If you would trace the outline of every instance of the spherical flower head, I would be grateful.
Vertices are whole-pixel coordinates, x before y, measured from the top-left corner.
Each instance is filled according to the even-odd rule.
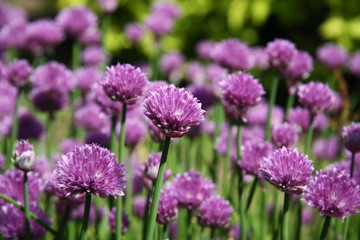
[[[137,145],[141,142],[142,142],[147,132],[147,128],[142,120],[136,117],[127,117],[126,124],[125,145],[131,149],[134,149],[136,145]],[[117,126],[117,133],[120,134],[120,122]]]
[[[324,130],[328,125],[328,117],[323,113],[318,113],[314,118],[313,123],[313,127],[314,131],[320,132]]]
[[[312,178],[303,194],[304,199],[307,204],[318,209],[321,215],[337,218],[342,220],[353,213],[358,213],[360,205],[360,187],[353,179],[349,179],[349,174],[336,168],[331,168],[329,169],[320,171]]]
[[[168,52],[161,56],[160,61],[160,69],[165,76],[169,76],[175,71],[179,70],[183,64],[184,62],[184,56],[179,52],[175,52]]]
[[[90,102],[85,105],[82,106],[75,111],[74,121],[76,126],[81,127],[87,130],[88,131],[99,131],[103,129],[104,128],[109,126],[109,119],[107,115],[101,111],[101,107],[96,104],[92,102]]]
[[[116,102],[111,100],[105,92],[103,88],[100,84],[101,83],[94,83],[91,88],[90,92],[87,96],[87,101],[92,101],[99,105],[101,107],[102,111],[106,113],[108,115],[114,115],[119,114],[120,111],[121,113],[122,107],[122,103],[120,102]]]
[[[71,35],[77,36],[79,35],[88,28],[94,25],[97,25],[97,17],[95,13],[91,12],[87,7],[83,6],[75,6],[71,8],[64,9],[57,15],[56,20],[57,24],[63,28],[65,32],[66,32]]]
[[[129,64],[119,64],[119,63],[115,66],[106,67],[108,68],[101,82],[104,90],[110,98],[114,101],[119,101],[126,104],[135,104],[139,100],[142,95],[145,88],[148,82],[146,75],[140,69],[133,66]]]
[[[85,137],[84,142],[87,144],[94,144],[98,145],[103,148],[110,149],[110,135],[107,133],[103,131],[98,131],[94,132],[89,132]]]
[[[251,106],[253,106],[260,102],[262,96],[265,92],[262,86],[257,79],[253,78],[253,76],[247,73],[243,72],[231,74],[224,79],[220,82],[220,87],[221,87],[224,99],[229,103],[235,106],[239,109],[246,109]]]
[[[17,89],[10,84],[6,81],[0,81],[0,119],[5,116],[11,116],[13,113],[17,96]]]
[[[216,186],[212,181],[205,178],[200,173],[193,170],[189,170],[188,172],[177,174],[173,181],[168,184],[166,188],[172,189],[175,194],[178,201],[179,207],[190,209],[197,209],[203,201],[213,195]]]
[[[260,102],[260,103],[248,109],[246,119],[247,117],[247,124],[252,125],[265,126],[266,124],[269,106],[269,104],[265,102]],[[275,105],[272,110],[271,123],[272,127],[277,126],[283,122],[284,118],[284,110],[282,107],[278,106]]]
[[[75,74],[76,82],[77,87],[79,87],[83,93],[87,93],[90,89],[93,83],[100,82],[102,75],[99,69],[95,67],[91,66],[86,66],[88,67],[83,67],[76,70]]]
[[[203,84],[205,79],[205,72],[203,67],[199,62],[195,61],[188,62],[186,74],[186,79],[190,82],[194,84]]]
[[[289,40],[283,39],[275,39],[267,44],[266,51],[269,57],[270,64],[275,68],[279,70],[283,69],[285,67],[292,61],[294,56],[295,56],[297,51],[295,46],[294,43],[290,42]]]
[[[124,172],[124,165],[117,163],[116,156],[108,150],[93,144],[77,147],[66,154],[62,156],[62,160],[57,163],[56,170],[57,172],[56,177],[59,182],[59,187],[68,192],[68,195],[80,193],[85,193],[99,196],[104,198],[110,195],[113,196],[123,196],[125,187]]]
[[[328,160],[332,160],[336,158],[341,152],[341,143],[338,137],[336,136],[332,136],[328,138],[320,138],[313,142],[313,152],[317,159],[321,160],[325,159]]]
[[[221,96],[221,90],[219,84],[227,75],[228,73],[227,69],[224,68],[216,64],[211,64],[207,66],[206,71],[207,78],[211,81],[211,86],[214,93],[217,97]]]
[[[257,177],[258,177],[259,171],[259,167],[260,169],[264,157],[268,157],[272,152],[273,151],[273,147],[270,142],[251,140],[242,145],[242,157],[240,161],[238,163],[241,167],[244,170],[249,174],[253,175]]]
[[[205,85],[194,85],[190,85],[190,86],[186,88],[201,102],[203,110],[204,109],[208,109],[213,105],[215,104],[216,100],[216,98],[213,92],[209,86]]]
[[[148,160],[145,165],[145,170],[146,174],[150,179],[154,180],[157,178],[158,172],[159,167],[161,158],[161,154],[160,152],[156,152],[149,155]]]
[[[168,16],[162,13],[153,13],[145,20],[145,24],[154,34],[157,38],[158,38],[169,33],[173,30],[173,20]]]
[[[63,109],[68,106],[69,100],[69,93],[60,89],[48,89],[45,87],[40,87],[38,88],[33,88],[29,95],[29,97],[34,105],[37,109],[43,112],[54,112]]]
[[[316,114],[325,110],[329,109],[331,106],[332,97],[333,97],[332,91],[328,85],[321,82],[309,82],[311,83],[301,85],[298,90],[298,93],[297,93],[299,101],[303,106],[309,109],[312,114]]]
[[[265,48],[261,47],[255,47],[250,49],[250,55],[252,64],[251,65],[252,68],[256,68],[260,70],[264,70],[268,69],[270,64],[269,61],[269,57],[267,53]]]
[[[302,130],[300,131],[305,132],[309,126],[310,122],[310,113],[306,108],[296,107],[297,108],[290,109],[289,113],[288,118],[289,123],[293,124],[299,127],[299,130]]]
[[[349,125],[342,128],[342,135],[345,141],[344,143],[346,148],[353,153],[355,153],[360,152],[360,123],[356,122],[354,122]]]
[[[173,85],[161,87],[155,91],[150,92],[144,103],[144,114],[167,136],[173,138],[178,138],[187,133],[190,128],[199,125],[204,119],[203,115],[205,111],[201,109],[201,103],[189,92],[182,88],[177,88]]]
[[[18,169],[19,169],[25,172],[31,171],[35,169],[36,165],[36,161],[34,149],[32,145],[26,140],[21,140],[16,143],[14,153],[13,151],[12,161],[14,162],[14,166]]]
[[[130,39],[132,43],[137,43],[140,41],[144,34],[144,32],[143,28],[140,24],[136,23],[128,23],[125,27],[125,35],[126,35],[128,39]]]
[[[0,5],[0,27],[4,27],[5,25],[9,25],[10,23],[19,22],[26,22],[27,20],[27,12],[22,7],[18,7],[7,3],[8,2],[1,2]]]
[[[25,49],[28,47],[26,34],[23,34],[26,32],[27,24],[24,22],[16,22],[18,23],[8,24],[3,27],[0,32],[0,41],[7,47],[18,49]]]
[[[25,221],[24,212],[13,205],[8,203],[4,204],[5,205],[0,205],[0,233],[7,239],[25,239]],[[43,239],[46,232],[45,228],[42,227],[39,223],[35,222],[32,218],[30,221],[30,239]],[[30,205],[30,211],[36,215],[40,219],[47,224],[51,225],[50,221],[42,210],[34,205]]]
[[[111,13],[115,11],[118,5],[118,1],[116,0],[98,0],[99,3],[103,11],[107,13]]]
[[[172,221],[175,220],[178,214],[178,202],[175,194],[170,190],[165,189],[161,191],[160,196],[157,214],[157,222],[161,224],[167,224]]]
[[[300,152],[296,149],[289,149],[285,147],[274,151],[270,157],[264,158],[263,163],[259,171],[262,179],[269,182],[280,190],[286,193],[295,194],[301,194],[308,183],[310,179],[311,175],[314,170],[311,160],[308,160],[308,156]]]
[[[13,62],[11,64],[7,69],[7,78],[8,80],[13,86],[18,87],[23,87],[26,83],[33,71],[33,70],[31,66],[27,60],[26,60],[20,59],[22,60],[16,60]]]
[[[338,45],[330,43],[328,43],[318,48],[316,53],[317,55],[318,60],[330,69],[334,69],[339,68],[345,65],[347,61],[348,57],[348,55],[344,48]]]
[[[130,225],[130,221],[128,216],[123,210],[121,216],[122,216],[122,220],[121,229],[123,235],[127,233],[129,229]],[[116,232],[116,208],[114,207],[111,211],[109,215],[109,222],[110,228],[113,234],[114,233]]]
[[[341,96],[338,92],[334,91],[332,91],[333,96],[332,99],[331,105],[328,111],[330,114],[335,115],[339,113],[343,107],[343,101]]]
[[[68,139],[64,139],[61,144],[60,147],[61,152],[64,154],[65,154],[73,149],[73,148],[78,147],[82,145],[83,145],[83,143],[75,139],[69,138]]]
[[[204,201],[203,201],[199,208],[198,219],[199,217],[199,222],[201,226],[206,227],[216,228],[225,227],[230,221],[230,217],[233,212],[233,208],[231,207],[230,202],[225,200],[221,197],[217,195],[213,195]]]
[[[358,51],[356,51],[352,56],[349,62],[348,66],[351,73],[358,77],[360,77],[360,50]]]
[[[197,55],[201,58],[205,60],[211,60],[211,52],[215,46],[216,43],[214,41],[208,40],[203,40],[199,42],[198,42],[195,50]]]
[[[284,123],[280,125],[275,127],[272,131],[272,141],[275,146],[279,147],[283,147],[283,146],[287,147],[291,147],[295,146],[299,136],[298,137],[298,132],[296,128],[291,124],[287,123]]]
[[[220,42],[216,44],[214,49],[212,50],[211,55],[215,62],[229,69],[238,70],[245,70],[251,67],[251,63],[250,52],[248,46],[244,43],[236,39],[228,39]]]
[[[163,14],[167,16],[172,19],[176,19],[180,17],[181,15],[181,10],[177,4],[173,2],[160,1],[162,2],[157,2],[152,5],[152,12],[155,13]]]
[[[99,46],[95,45],[91,45],[91,46],[86,47],[81,54],[81,58],[82,62],[86,65],[97,66],[102,64],[106,60],[106,56],[104,50]]]
[[[133,211],[136,216],[142,219],[143,217],[144,219],[146,209],[147,199],[145,197],[141,196],[137,196],[134,198],[133,205]]]
[[[101,33],[99,29],[96,25],[95,25],[88,28],[84,31],[82,32],[78,38],[78,40],[81,44],[86,45],[93,45],[100,44],[101,40]]]

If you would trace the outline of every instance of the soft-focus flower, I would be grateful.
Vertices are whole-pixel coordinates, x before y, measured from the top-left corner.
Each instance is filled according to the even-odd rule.
[[[216,44],[212,51],[211,55],[215,62],[227,68],[235,70],[245,70],[251,67],[250,52],[248,46],[244,43],[237,39],[226,39]]]
[[[211,64],[207,66],[206,70],[206,74],[207,78],[211,81],[211,86],[214,93],[217,97],[220,97],[221,95],[221,90],[219,84],[227,75],[228,73],[227,69],[224,68],[216,64]]]
[[[276,126],[272,131],[272,141],[275,146],[280,147],[284,147],[282,146],[288,147],[294,147],[298,139],[298,132],[293,125],[292,125],[288,123],[283,123],[283,124]]]
[[[146,118],[146,124],[148,128],[148,131],[152,141],[160,143],[164,142],[165,136],[161,130],[155,125],[153,123],[149,118]]]
[[[165,189],[161,191],[160,196],[157,214],[157,222],[164,225],[176,219],[178,212],[178,202],[175,194],[170,190]]]
[[[102,111],[109,115],[114,115],[118,114],[121,110],[122,108],[122,104],[121,102],[113,101],[108,97],[100,83],[96,83],[92,85],[90,93],[86,96],[88,101],[93,101],[101,107]]]
[[[98,0],[99,3],[103,11],[107,13],[111,13],[115,11],[118,5],[118,0]]]
[[[108,67],[102,80],[101,84],[109,97],[114,101],[120,101],[126,104],[134,104],[139,100],[143,93],[144,89],[148,83],[146,75],[139,69],[129,64],[117,64],[117,65]]]
[[[319,171],[311,180],[303,194],[304,199],[307,204],[318,209],[322,215],[343,219],[354,213],[359,212],[360,202],[360,187],[354,180],[350,179],[348,173],[345,171],[340,171],[336,168],[330,168],[330,169]]]
[[[161,13],[152,13],[145,21],[145,25],[154,33],[156,37],[159,37],[165,35],[169,33],[173,30],[173,21],[170,17],[165,14]]]
[[[137,43],[140,41],[144,34],[144,31],[141,25],[137,23],[129,23],[125,26],[125,30],[124,31],[126,35],[133,43]]]
[[[321,159],[331,160],[335,159],[341,152],[341,143],[338,137],[336,136],[332,136],[328,138],[320,138],[314,141],[313,146],[313,152],[317,159],[323,160]]]
[[[27,21],[27,13],[23,8],[15,6],[4,1],[3,1],[1,2],[0,3],[0,27],[5,27],[3,26],[8,25],[14,23],[18,23],[18,22],[22,23]]]
[[[241,167],[244,170],[249,174],[256,176],[258,176],[259,172],[259,167],[260,169],[264,157],[268,157],[272,152],[273,151],[273,147],[269,142],[254,140],[252,141],[247,141],[242,147],[242,157],[240,161],[238,163]]]
[[[6,46],[8,48],[22,49],[26,49],[28,45],[27,44],[27,38],[26,34],[24,34],[26,31],[27,26],[25,22],[15,22],[17,23],[8,24],[3,27],[0,32],[0,42]]]
[[[204,119],[203,114],[206,112],[201,109],[201,103],[189,92],[182,88],[177,88],[173,85],[161,87],[155,91],[150,92],[144,103],[144,113],[167,137],[178,138],[187,133],[190,128],[199,125]]]
[[[200,173],[193,170],[189,170],[188,172],[182,173],[176,175],[172,182],[170,182],[165,188],[172,190],[176,196],[179,206],[184,208],[191,209],[197,209],[203,201],[207,199],[214,194],[215,185],[212,181],[205,178]]]
[[[251,68],[256,68],[262,70],[268,69],[270,64],[268,55],[265,48],[261,47],[255,47],[250,49],[250,53],[252,64]]]
[[[281,71],[282,70],[290,64],[296,54],[297,51],[295,45],[291,41],[284,39],[275,39],[267,44],[266,51],[269,57],[270,64],[275,68]]]
[[[324,130],[328,125],[328,118],[325,113],[320,113],[316,115],[313,120],[313,130],[316,131],[320,132]]]
[[[173,51],[175,52],[168,52],[161,56],[160,61],[160,69],[164,75],[170,77],[175,72],[179,71],[184,62],[184,56],[179,52]]]
[[[360,123],[356,122],[353,122],[353,123],[347,126],[343,127],[342,131],[342,135],[345,141],[344,143],[346,148],[353,153],[355,153],[360,152]]]
[[[79,87],[83,93],[87,93],[90,89],[93,83],[100,82],[102,76],[100,70],[95,67],[91,66],[87,66],[87,67],[78,68],[75,73],[76,83],[77,87]]]
[[[297,108],[290,109],[289,113],[288,118],[289,123],[293,124],[299,127],[299,131],[300,130],[304,133],[307,129],[310,123],[310,113],[306,108],[296,107]]]
[[[106,56],[104,50],[99,46],[95,45],[91,45],[83,49],[81,56],[81,60],[84,64],[85,65],[91,65],[95,66],[100,65],[105,62],[106,58]]]
[[[360,50],[356,52],[352,55],[352,56],[349,62],[349,68],[350,72],[356,76],[360,77]]]
[[[215,104],[216,100],[215,96],[213,92],[209,86],[205,85],[191,85],[186,89],[189,91],[193,94],[193,96],[197,98],[201,102],[203,110],[204,109],[208,109],[213,105]]]
[[[333,98],[332,91],[328,85],[321,82],[309,82],[311,83],[301,85],[298,90],[298,93],[297,93],[299,101],[302,105],[310,110],[312,114],[315,114],[329,109],[331,106],[332,96]]]
[[[96,45],[100,43],[101,41],[101,33],[99,29],[96,25],[95,25],[88,28],[84,31],[82,32],[78,38],[78,41],[82,44],[89,46],[90,45]]]
[[[140,218],[143,219],[145,215],[147,199],[145,197],[141,196],[136,196],[133,201],[133,210],[135,215]]]
[[[338,92],[334,91],[332,91],[333,96],[332,99],[331,105],[328,111],[330,114],[335,115],[339,113],[343,107],[343,101],[341,96]]]
[[[210,40],[202,40],[196,44],[196,48],[195,49],[196,53],[199,57],[204,59],[207,60],[211,60],[211,52],[215,46],[216,43]]]
[[[1,152],[0,154],[0,170],[2,173],[5,163],[5,157]]]
[[[225,200],[219,196],[215,195],[213,195],[202,202],[199,208],[198,219],[199,217],[199,222],[201,226],[206,227],[217,228],[226,226],[230,221],[230,217],[233,211],[233,209],[230,204],[230,202]]]
[[[152,12],[156,14],[163,14],[172,19],[176,19],[180,17],[181,15],[181,11],[178,5],[174,2],[160,1],[161,2],[157,2],[152,5]]]
[[[318,48],[316,53],[317,55],[318,60],[324,64],[326,66],[331,69],[339,68],[345,65],[347,61],[348,57],[348,55],[344,48],[338,45],[330,43],[328,43]]]
[[[308,156],[301,153],[296,149],[289,149],[285,147],[274,151],[270,157],[264,158],[262,166],[259,170],[261,178],[269,182],[280,190],[286,193],[297,194],[301,194],[304,190],[309,181],[314,168],[312,165],[312,161],[308,160]]]
[[[26,83],[33,71],[31,66],[27,60],[21,59],[20,60],[16,60],[10,64],[10,65],[7,69],[6,73],[8,81],[14,86],[17,87],[23,87]]]
[[[263,101],[258,104],[254,106],[249,108],[247,114],[247,124],[250,125],[254,125],[263,126],[265,127],[267,119],[269,104]],[[271,120],[271,124],[273,127],[277,126],[283,122],[284,120],[284,110],[282,107],[275,105],[274,107],[273,105]]]
[[[85,105],[82,106],[75,111],[74,119],[75,123],[76,126],[81,127],[87,130],[88,131],[99,131],[109,125],[109,119],[107,115],[101,111],[101,107],[96,104],[92,102],[90,102]]]
[[[108,133],[101,131],[96,131],[94,132],[90,132],[86,135],[84,140],[85,144],[94,144],[98,145],[103,148],[109,149],[110,147],[110,136]]]
[[[199,62],[195,61],[188,62],[186,74],[186,79],[190,82],[194,84],[203,84],[205,79],[205,72],[203,67]]]
[[[21,140],[16,143],[12,158],[13,163],[14,161],[14,166],[22,171],[26,172],[34,170],[36,166],[36,161],[34,149],[32,145],[26,140]]]
[[[128,232],[130,225],[130,221],[128,216],[123,210],[121,216],[122,216],[122,220],[121,229],[122,234],[126,234]],[[111,211],[109,217],[109,224],[112,232],[115,233],[116,231],[116,208],[114,207]]]
[[[142,120],[136,117],[127,118],[126,123],[126,128],[125,145],[131,149],[132,149],[143,140],[147,132],[147,128]],[[117,133],[120,134],[120,124],[118,124],[117,129]]]
[[[65,154],[73,149],[73,148],[83,145],[83,143],[78,140],[69,138],[68,139],[64,139],[61,144],[60,147],[61,152],[64,154]]]
[[[67,191],[69,195],[71,194],[84,193],[98,195],[103,198],[110,196],[123,196],[125,187],[124,174],[124,165],[118,164],[115,155],[108,150],[95,145],[83,145],[85,146],[76,147],[65,155],[62,156],[62,160],[59,161],[56,166],[56,177],[59,182],[59,187]]]

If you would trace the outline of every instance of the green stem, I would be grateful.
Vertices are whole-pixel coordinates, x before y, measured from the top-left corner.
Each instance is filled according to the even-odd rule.
[[[18,57],[18,53],[17,49],[10,47],[11,48],[7,48],[7,62],[10,63]]]
[[[327,234],[328,232],[329,226],[330,228],[331,217],[327,216],[325,216],[322,227],[321,233],[319,239],[319,240],[323,240],[326,239]]]
[[[217,230],[213,227],[211,227],[211,232],[210,236],[211,234],[211,239],[214,239],[215,235],[215,230]]]
[[[72,70],[76,70],[78,67],[79,69],[80,63],[81,45],[79,42],[75,41],[74,42],[72,46],[72,60],[71,64]]]
[[[265,232],[266,226],[265,218],[266,208],[266,203],[265,192],[260,189],[261,200],[260,209],[259,207],[260,215],[259,213],[260,219],[260,226],[261,226],[259,230],[259,239],[264,239]]]
[[[313,128],[313,121],[314,117],[311,117],[310,120],[310,124],[308,128],[308,133],[307,133],[305,146],[304,153],[308,155],[310,154],[311,146],[312,142]]]
[[[81,240],[83,240],[88,227],[89,218],[91,203],[91,194],[87,193],[86,192],[86,197],[85,201],[84,212],[83,216],[82,225],[81,231],[78,239]]]
[[[111,125],[110,146],[110,151],[114,153],[116,152],[116,140],[117,142],[116,135],[116,130],[117,116],[115,115],[114,114],[111,118]]]
[[[48,115],[47,120],[46,126],[47,132],[46,150],[46,155],[49,161],[51,160],[51,156],[52,152],[51,149],[52,139],[52,127],[54,119],[55,119],[54,114],[51,110]]]
[[[226,188],[228,187],[228,174],[230,171],[231,155],[233,138],[232,129],[233,131],[233,126],[230,122],[229,126],[227,144],[227,150],[224,164],[223,173],[223,187],[224,191],[227,189],[229,192],[229,190],[231,190]],[[224,192],[224,194],[227,193],[225,192]],[[227,197],[228,195],[228,194],[226,195]]]
[[[160,53],[160,45],[158,40],[156,40],[156,42],[154,46],[155,46],[155,52],[153,57],[152,58],[152,78],[150,79],[154,80],[158,80],[158,65]]]
[[[248,211],[250,207],[252,201],[255,193],[258,180],[258,178],[255,178],[253,182],[250,190],[250,194],[249,194],[246,206],[246,211]]]
[[[343,236],[342,240],[347,240],[348,238],[349,229],[350,221],[350,217],[352,216],[350,216],[344,220]]]
[[[25,226],[25,240],[30,240],[30,235],[31,231],[30,226],[30,212],[29,205],[28,182],[28,178],[27,173],[28,172],[24,171],[24,176],[23,181],[24,187],[23,185],[24,203],[24,208]]]
[[[355,153],[353,152],[351,152],[351,159],[350,174],[350,178],[353,178],[354,169],[355,163]]]
[[[283,214],[282,223],[281,232],[282,230],[281,239],[284,240],[288,240],[289,224],[289,207],[291,195],[288,193],[284,193],[284,197]]]
[[[18,117],[18,110],[22,100],[23,92],[20,88],[19,88],[16,100],[15,107],[13,114],[13,122],[11,135],[10,148],[8,149],[11,149],[7,151],[7,162],[6,167],[7,169],[10,165],[11,167],[11,159],[14,148],[18,135],[18,122],[19,124]]]
[[[146,231],[149,218],[149,213],[150,201],[152,194],[152,189],[149,189],[147,193],[146,203],[145,210],[143,226],[142,232],[143,240],[146,240]]]
[[[65,210],[64,215],[63,215],[60,223],[59,226],[57,233],[55,237],[56,240],[61,240],[63,236],[64,230],[65,232],[66,224],[67,222],[71,212],[71,205],[69,204],[67,204]]]
[[[51,233],[51,234],[56,235],[56,231],[44,222],[36,215],[34,213],[30,212],[29,214],[31,219],[32,219],[35,221],[45,229]],[[25,210],[24,206],[20,205],[18,202],[13,199],[6,196],[2,194],[0,194],[0,199],[2,199],[13,205],[22,211],[26,211]]]
[[[152,240],[155,226],[155,222],[157,214],[158,207],[161,189],[165,171],[166,167],[166,161],[168,153],[171,138],[167,136],[166,135],[165,140],[163,147],[162,155],[157,178],[155,181],[155,186],[153,199],[153,203],[152,203],[149,217],[149,221],[147,226],[146,235],[146,239],[148,240]]]
[[[271,121],[273,106],[274,108],[277,92],[277,91],[279,83],[279,77],[277,76],[275,76],[272,82],[271,90],[270,94],[270,98],[269,102],[267,119],[266,124],[266,132],[265,139],[266,141],[270,141],[271,137]]]
[[[273,234],[272,239],[275,240],[277,239],[279,227],[279,203],[278,205],[279,199],[279,193],[277,189],[275,192],[274,190],[274,202],[273,219],[272,218],[273,226]]]
[[[131,152],[128,157],[128,162],[127,177],[128,175],[127,184],[126,193],[125,204],[125,208],[130,215],[132,212],[132,202],[133,202],[132,198],[133,180],[133,163],[132,165],[133,157],[133,150],[131,150]]]
[[[289,94],[287,101],[286,108],[286,112],[285,110],[286,115],[284,116],[288,116],[290,109],[293,107],[295,98],[295,94]]]
[[[169,239],[168,238],[168,233],[167,228],[168,230],[168,226],[169,225],[165,224],[163,226],[163,240]]]
[[[301,238],[302,222],[302,202],[300,201],[298,201],[297,218],[296,234],[295,237],[296,235],[296,240],[300,240]]]

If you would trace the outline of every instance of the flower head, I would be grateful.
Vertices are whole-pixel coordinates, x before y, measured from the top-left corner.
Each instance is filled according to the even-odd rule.
[[[266,50],[269,57],[270,64],[275,68],[280,70],[287,66],[293,59],[293,58],[296,54],[297,50],[294,44],[288,40],[284,39],[276,39],[267,44]]]
[[[160,166],[161,154],[160,152],[156,152],[149,155],[148,160],[145,165],[145,170],[146,174],[150,179],[154,180],[157,178],[159,166]]]
[[[152,5],[152,9],[153,13],[157,13],[166,15],[167,16],[172,19],[176,19],[180,17],[181,15],[181,11],[179,7],[176,3],[172,2],[160,1],[162,2],[157,2]]]
[[[94,195],[98,195],[103,198],[110,196],[123,196],[125,187],[124,174],[124,166],[117,163],[115,155],[109,151],[96,145],[84,145],[75,148],[66,154],[62,156],[62,160],[57,163],[56,170],[56,177],[59,183],[59,187],[68,192],[68,195],[80,193],[89,193]]]
[[[107,115],[101,111],[101,107],[96,104],[92,102],[90,102],[85,105],[82,106],[75,111],[75,114],[74,118],[76,126],[81,127],[89,131],[99,131],[108,126],[109,124],[109,119]]]
[[[306,108],[296,107],[297,108],[290,109],[289,113],[288,118],[289,123],[293,124],[299,127],[299,131],[300,130],[304,133],[307,129],[310,123],[310,113]]]
[[[184,56],[179,52],[173,51],[175,52],[168,52],[161,56],[160,63],[160,69],[165,76],[169,76],[180,69],[184,62]]]
[[[347,62],[348,56],[347,51],[346,53],[345,49],[338,45],[330,43],[328,43],[318,48],[316,53],[319,60],[321,62],[326,66],[331,69],[339,68],[343,66]]]
[[[115,11],[118,5],[118,1],[116,0],[98,0],[99,3],[103,11],[107,13],[111,13]]]
[[[173,30],[173,20],[167,15],[163,13],[152,13],[145,21],[145,25],[154,33],[156,37],[159,37],[165,35],[169,33]]]
[[[356,76],[360,77],[360,50],[358,51],[356,51],[352,56],[349,62],[349,68],[350,72]]]
[[[36,161],[34,149],[32,145],[26,140],[21,140],[16,143],[14,152],[13,153],[12,159],[16,168],[26,172],[34,170],[36,166]]]
[[[316,140],[313,144],[313,152],[316,157],[316,158],[321,160],[323,159],[332,160],[336,158],[341,152],[341,143],[338,137],[336,136],[332,136],[328,138],[320,138]]]
[[[133,205],[133,211],[136,216],[142,219],[143,217],[144,219],[146,209],[147,199],[145,197],[141,196],[137,196],[134,198]]]
[[[7,69],[6,74],[7,72],[7,78],[8,80],[13,86],[18,87],[23,87],[26,83],[26,82],[32,73],[33,69],[32,68],[27,60],[21,60],[23,59],[19,60],[16,60],[13,62],[11,64]]]
[[[167,137],[178,138],[187,133],[190,128],[199,125],[204,119],[203,114],[206,112],[201,109],[201,103],[189,92],[182,88],[177,88],[173,85],[165,86],[159,88],[155,91],[150,92],[144,102],[145,114]]]
[[[200,204],[198,216],[200,225],[206,227],[217,228],[226,226],[230,221],[230,217],[233,211],[233,209],[230,204],[230,202],[225,200],[219,196],[217,195],[213,195],[204,201]]]
[[[147,84],[148,83],[146,75],[139,69],[141,68],[136,68],[129,64],[123,64],[123,65],[119,63],[115,66],[108,67],[106,72],[101,82],[101,84],[109,97],[114,101],[120,101],[126,104],[133,104],[140,99]]]
[[[298,94],[299,101],[303,106],[307,108],[314,114],[327,110],[331,107],[331,104],[333,96],[332,91],[327,84],[326,84],[319,82],[309,82],[311,83],[301,85],[298,90],[297,96]]]
[[[81,58],[82,62],[86,65],[96,66],[102,64],[106,60],[106,56],[104,50],[99,46],[95,45],[91,45],[87,47],[86,47],[81,54]]]
[[[157,222],[161,224],[167,224],[177,218],[178,212],[178,202],[175,194],[170,190],[165,189],[161,191],[160,197],[157,214]]]
[[[136,23],[130,23],[125,26],[125,30],[124,30],[127,37],[128,38],[134,43],[138,43],[140,41],[144,34],[144,31],[141,25]]]
[[[275,146],[280,147],[284,147],[282,146],[289,147],[293,147],[296,143],[298,139],[298,132],[296,128],[292,125],[288,123],[284,123],[282,124],[277,126],[273,129],[272,134],[272,141]]]
[[[207,60],[211,60],[211,52],[214,47],[216,43],[210,40],[203,40],[199,42],[198,42],[195,49],[198,56],[203,59]]]
[[[186,88],[201,102],[203,110],[204,109],[208,109],[213,105],[215,104],[216,100],[215,96],[212,91],[210,87],[206,85],[190,85],[190,86]]]
[[[101,73],[97,68],[92,66],[87,66],[89,67],[83,67],[76,70],[75,75],[76,81],[76,85],[85,93],[89,91],[90,91],[92,84],[97,83],[95,82],[100,82],[101,78]]]
[[[348,174],[346,171],[342,171],[336,168],[332,168],[318,172],[317,172],[316,176],[312,178],[303,194],[304,199],[307,204],[318,209],[321,215],[324,215],[341,219],[347,218],[350,214],[359,212],[360,202],[360,187],[354,180],[350,179]]]
[[[282,191],[286,193],[297,194],[301,194],[304,190],[309,181],[314,168],[312,165],[312,161],[308,160],[308,157],[302,153],[299,153],[296,148],[294,149],[289,149],[285,147],[274,151],[271,156],[265,158],[262,165],[260,169],[260,177],[265,180],[269,182],[276,187]]]
[[[349,125],[344,127],[342,131],[342,135],[345,141],[345,147],[350,151],[354,153],[360,152],[360,123],[356,122],[353,122],[353,123]]]
[[[256,68],[262,70],[268,69],[270,64],[268,55],[265,48],[261,47],[255,47],[250,49],[250,54],[252,61],[252,68]]]

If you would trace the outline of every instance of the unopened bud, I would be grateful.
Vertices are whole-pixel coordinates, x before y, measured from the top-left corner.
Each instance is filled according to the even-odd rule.
[[[21,140],[16,143],[15,150],[14,149],[12,160],[14,162],[14,166],[19,169],[26,172],[34,170],[36,166],[36,162],[35,153],[32,145],[26,140]]]

